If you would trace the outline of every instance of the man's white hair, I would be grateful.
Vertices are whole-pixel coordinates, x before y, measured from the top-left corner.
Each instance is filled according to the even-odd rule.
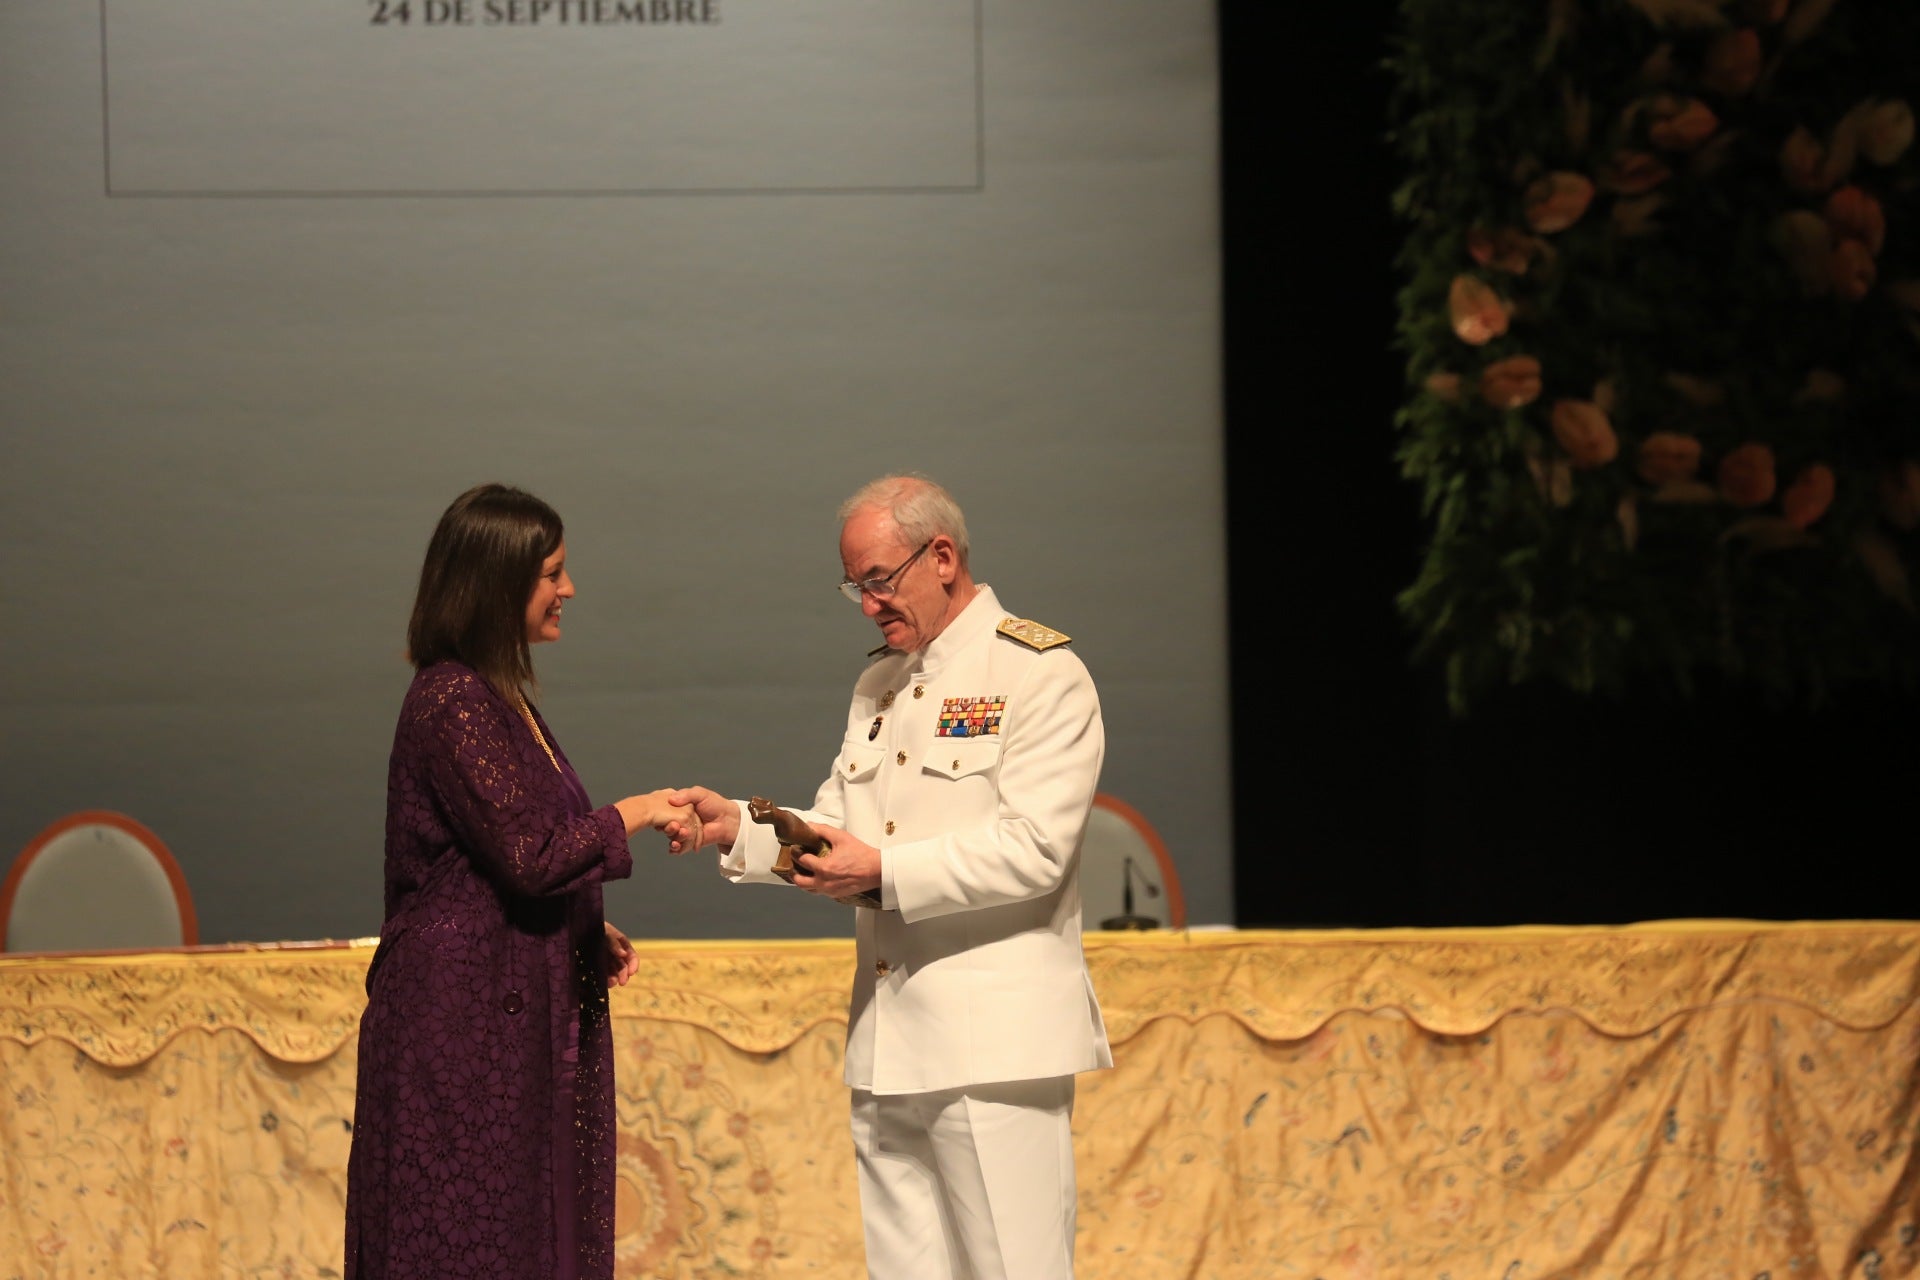
[[[967,568],[969,560],[969,543],[963,512],[949,492],[935,481],[918,473],[898,473],[880,477],[865,484],[841,504],[837,515],[842,525],[858,511],[874,508],[888,512],[909,547],[917,547],[941,533],[954,542],[959,566]]]

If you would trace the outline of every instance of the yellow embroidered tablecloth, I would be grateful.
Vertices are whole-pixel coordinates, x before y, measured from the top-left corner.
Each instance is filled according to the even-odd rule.
[[[1890,1279],[1920,1271],[1920,923],[1674,921],[1620,928],[1090,934],[1088,953],[1115,1047],[1116,1069],[1081,1077],[1074,1123],[1081,1191],[1077,1273],[1085,1280],[1639,1277],[1714,1280]],[[0,957],[0,1278],[337,1276],[365,944],[296,944],[114,955]],[[850,941],[644,943],[640,976],[612,994],[621,1126],[617,1264],[620,1277],[863,1277],[840,1064]]]

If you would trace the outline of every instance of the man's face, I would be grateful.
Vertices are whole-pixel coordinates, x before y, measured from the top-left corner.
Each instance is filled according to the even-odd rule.
[[[855,583],[889,576],[890,589],[880,594],[862,591],[860,605],[863,613],[875,622],[889,648],[902,651],[916,651],[932,641],[947,624],[950,601],[942,576],[942,564],[951,557],[950,542],[942,536],[923,549],[907,543],[889,513],[881,509],[865,508],[851,515],[842,528],[840,547],[845,578]]]

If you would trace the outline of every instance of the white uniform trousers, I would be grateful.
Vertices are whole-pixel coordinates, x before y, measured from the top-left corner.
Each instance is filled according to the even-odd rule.
[[[877,1095],[856,1088],[852,1096],[852,1126],[870,1280],[1072,1280],[1077,1187],[1070,1133],[1075,1078],[1065,1076],[902,1095]]]

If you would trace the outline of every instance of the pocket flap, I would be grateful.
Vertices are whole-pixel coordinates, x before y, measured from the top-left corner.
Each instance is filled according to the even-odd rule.
[[[990,771],[997,765],[1003,742],[997,737],[990,736],[972,739],[938,739],[925,754],[923,769],[948,777],[958,778]]]
[[[847,741],[843,745],[835,770],[843,780],[860,780],[870,777],[877,769],[883,757],[882,751],[870,743]]]

